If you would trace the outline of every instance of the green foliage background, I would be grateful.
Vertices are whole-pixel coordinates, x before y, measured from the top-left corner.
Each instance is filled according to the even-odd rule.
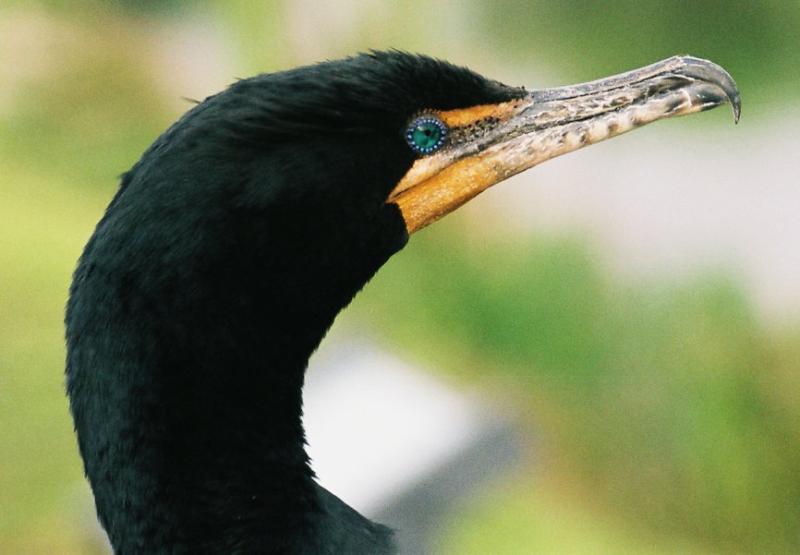
[[[531,459],[516,474],[458,508],[446,523],[440,544],[441,553],[788,553],[800,551],[800,336],[796,328],[771,326],[759,321],[741,288],[723,272],[680,283],[669,277],[633,285],[608,275],[583,237],[481,238],[464,218],[457,215],[417,235],[360,296],[341,325],[365,327],[378,340],[456,380],[496,390],[520,413],[534,440]],[[314,51],[300,50],[290,22],[303,8],[289,2],[208,1],[194,3],[11,1],[0,6],[0,226],[0,553],[89,553],[103,550],[91,529],[92,515],[63,394],[63,307],[74,261],[116,187],[116,179],[183,109],[167,97],[153,60],[160,54],[156,34],[193,20],[221,36],[232,51],[230,77],[277,69],[373,47],[394,47],[436,54],[503,78],[536,60],[549,60],[569,80],[583,80],[641,65],[682,51],[716,60],[735,74],[745,97],[745,117],[755,121],[797,99],[800,2],[638,2],[542,1],[346,3],[354,13],[347,33],[327,34]]]

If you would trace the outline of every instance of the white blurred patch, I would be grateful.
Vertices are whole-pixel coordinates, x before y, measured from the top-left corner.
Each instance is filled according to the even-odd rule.
[[[364,344],[338,343],[332,352],[313,358],[304,390],[305,421],[309,453],[320,484],[361,512],[374,514],[399,495],[464,451],[484,434],[489,421],[474,400],[390,356]]]

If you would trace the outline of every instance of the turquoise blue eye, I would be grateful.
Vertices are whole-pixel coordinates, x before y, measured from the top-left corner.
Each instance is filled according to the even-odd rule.
[[[409,126],[406,132],[406,139],[410,147],[416,152],[422,154],[429,154],[439,149],[444,143],[447,133],[447,128],[444,123],[435,117],[427,116],[415,119]]]

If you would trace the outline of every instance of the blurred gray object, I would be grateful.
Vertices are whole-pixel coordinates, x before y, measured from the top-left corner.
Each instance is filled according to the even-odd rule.
[[[436,541],[442,519],[453,504],[511,466],[519,453],[517,438],[509,419],[496,414],[475,397],[456,390],[364,342],[334,341],[311,360],[304,391],[305,421],[310,456],[320,483],[360,512],[395,529],[402,553],[414,554],[429,553]]]

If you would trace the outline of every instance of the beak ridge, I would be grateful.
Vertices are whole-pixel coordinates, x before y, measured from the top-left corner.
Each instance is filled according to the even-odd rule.
[[[609,92],[647,82],[657,78],[663,82],[671,77],[677,82],[698,81],[717,87],[724,93],[724,98],[731,103],[737,124],[741,113],[741,99],[737,85],[729,73],[719,65],[708,60],[686,55],[669,58],[641,68],[581,84],[533,91],[530,95],[538,102],[565,100],[597,93],[601,91]]]

